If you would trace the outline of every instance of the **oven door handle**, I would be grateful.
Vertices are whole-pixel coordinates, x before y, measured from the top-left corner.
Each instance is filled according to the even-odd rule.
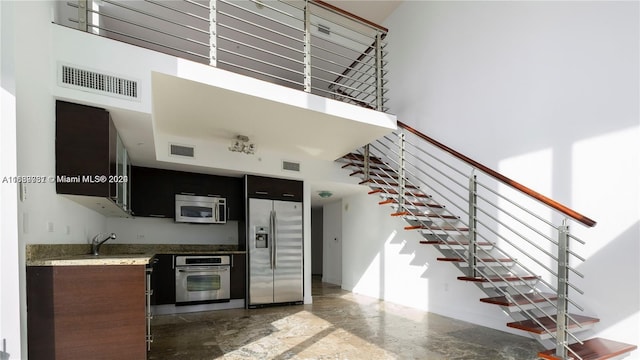
[[[200,272],[207,272],[218,273],[225,272],[229,271],[229,267],[220,267],[218,268],[185,268],[187,269],[180,268],[176,270],[179,272],[191,273]]]

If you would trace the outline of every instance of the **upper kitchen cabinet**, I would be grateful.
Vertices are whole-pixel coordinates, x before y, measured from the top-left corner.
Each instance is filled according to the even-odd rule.
[[[257,198],[277,200],[292,201],[300,202],[303,201],[303,181],[248,175],[246,176],[247,198]]]
[[[56,193],[65,195],[74,200],[107,216],[127,216],[129,211],[130,195],[129,178],[130,166],[127,152],[119,136],[108,112],[104,109],[61,101],[56,101]]]
[[[151,217],[168,218],[174,218],[175,210],[175,206],[173,184],[173,171],[152,168],[133,166],[131,176],[131,187],[132,191],[131,202],[131,214],[134,216]]]

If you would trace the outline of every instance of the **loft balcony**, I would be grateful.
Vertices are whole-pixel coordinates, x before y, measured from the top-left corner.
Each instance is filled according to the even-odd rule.
[[[157,161],[176,161],[166,156],[167,142],[185,142],[210,135],[209,141],[229,142],[238,135],[249,136],[259,151],[263,149],[294,157],[298,154],[332,161],[345,153],[385,135],[396,127],[395,116],[388,114],[385,49],[387,29],[320,1],[204,0],[147,0],[143,1],[95,0],[74,0],[55,4],[55,24],[81,31],[85,35],[64,35],[70,38],[96,36],[182,59],[176,71],[159,70],[150,65],[148,74],[133,76],[149,80],[149,85],[140,87],[140,92],[149,91],[148,104],[141,106],[151,119],[142,137],[153,138],[155,159],[142,151],[138,156],[141,164]],[[61,56],[58,62],[86,62],[90,54],[81,54],[70,45],[66,51],[79,53]],[[121,118],[133,115],[115,106],[111,108],[116,126],[129,127]],[[224,167],[223,163],[197,163],[203,167]],[[78,75],[90,78],[96,65],[89,64],[89,72]],[[126,62],[136,63],[139,59],[132,53]],[[118,58],[121,62],[122,54],[106,55]],[[70,97],[67,92],[56,97]],[[194,71],[181,71],[188,66]],[[132,159],[137,158],[133,148]]]

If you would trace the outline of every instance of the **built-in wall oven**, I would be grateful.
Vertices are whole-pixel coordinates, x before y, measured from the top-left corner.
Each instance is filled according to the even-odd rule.
[[[230,300],[230,255],[181,255],[175,258],[176,303],[176,305],[185,305],[227,301]]]

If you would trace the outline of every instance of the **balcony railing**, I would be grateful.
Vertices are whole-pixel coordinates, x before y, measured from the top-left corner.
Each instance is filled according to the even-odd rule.
[[[386,111],[385,50],[387,29],[320,1],[236,0],[75,0],[58,3],[55,23],[72,27],[98,35],[187,59],[318,95],[381,111]]]

